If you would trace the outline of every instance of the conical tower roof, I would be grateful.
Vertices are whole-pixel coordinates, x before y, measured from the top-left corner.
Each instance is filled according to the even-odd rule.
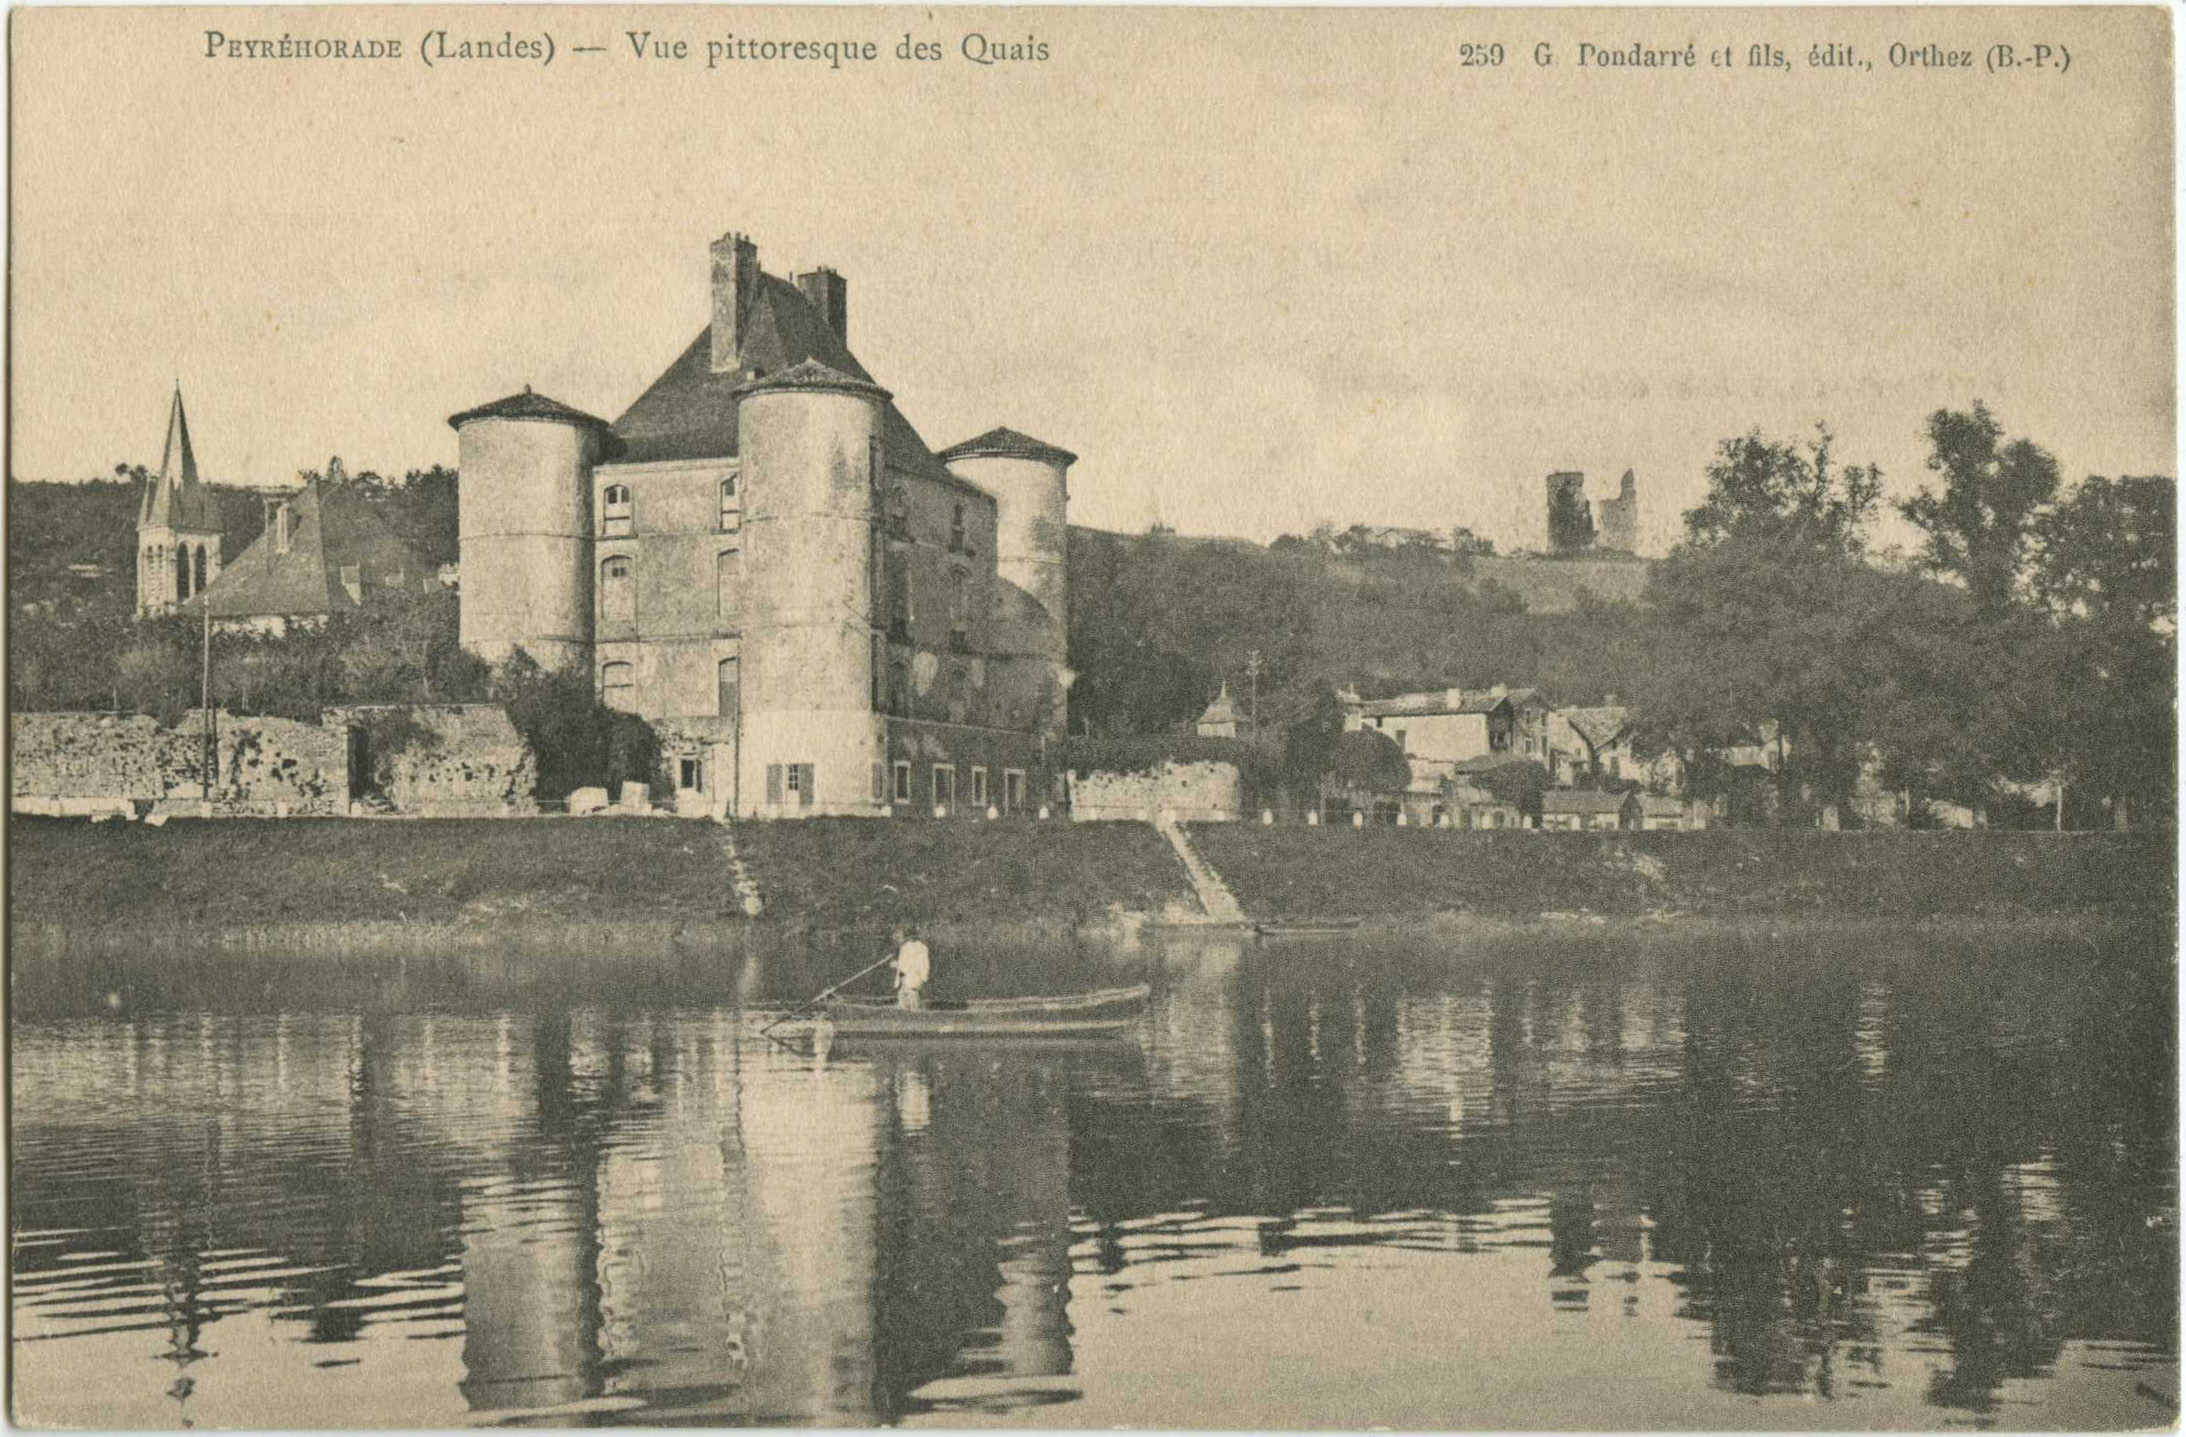
[[[214,498],[200,483],[181,391],[178,384],[173,396],[165,445],[159,473],[149,487],[140,516],[140,526],[165,527],[181,530],[217,531],[221,526]]]

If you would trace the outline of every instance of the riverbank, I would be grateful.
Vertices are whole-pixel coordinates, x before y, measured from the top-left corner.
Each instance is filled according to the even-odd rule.
[[[1258,921],[1359,918],[1383,925],[1567,926],[1704,920],[1737,924],[1891,919],[1909,922],[2104,918],[2169,919],[2177,911],[2176,838],[2170,833],[1884,832],[1724,829],[1696,832],[1542,833],[1212,824],[1191,827],[1191,842]]]
[[[760,919],[745,918],[729,872],[729,828],[667,819],[175,821],[163,827],[17,817],[9,827],[10,933],[16,955],[250,953],[272,956],[686,955],[704,958],[863,948],[895,922],[919,922],[945,943],[1048,945],[1200,916],[1181,863],[1148,824],[915,823],[845,819],[735,826],[735,848],[766,902]],[[1227,825],[1193,826],[1192,843],[1257,922],[1358,918],[1360,931],[1482,942],[1519,935],[1619,937],[1644,932],[1772,934],[1886,927],[2074,933],[2128,928],[2169,939],[2176,913],[2175,841],[2169,834],[1879,833],[1732,830],[1595,835]]]
[[[1146,825],[876,823],[856,819],[722,826],[662,818],[462,819],[372,822],[338,819],[176,821],[163,826],[17,817],[9,823],[9,917],[15,950],[29,954],[122,950],[407,955],[487,951],[745,951],[751,943],[876,930],[911,921],[942,931],[1008,929],[1051,935],[1166,912],[1196,912],[1187,875],[1166,842]],[[766,904],[757,922],[745,917],[728,865],[730,837]]]

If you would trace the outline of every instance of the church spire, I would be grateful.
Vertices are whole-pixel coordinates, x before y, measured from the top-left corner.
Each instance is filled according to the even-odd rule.
[[[165,449],[160,474],[162,488],[171,483],[194,487],[198,481],[195,458],[191,445],[181,390],[178,382],[174,391]]]

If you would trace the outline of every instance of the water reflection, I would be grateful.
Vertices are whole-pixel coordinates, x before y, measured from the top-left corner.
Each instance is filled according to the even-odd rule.
[[[1119,961],[1155,972],[1158,1002],[1132,1043],[838,1045],[817,1054],[762,1040],[713,972],[666,970],[640,985],[452,966],[370,976],[116,973],[133,995],[117,1017],[53,974],[18,975],[13,1049],[17,1415],[31,1421],[164,1426],[542,1422],[1552,1426],[2145,1425],[2167,1421],[2177,1375],[2175,1068],[2167,968],[2124,954],[1621,947],[1454,952],[1349,941],[1330,945],[1205,943],[1117,959],[1075,952],[1009,970],[1020,989],[1079,987]],[[812,966],[781,962],[736,984],[751,1002],[810,990]]]

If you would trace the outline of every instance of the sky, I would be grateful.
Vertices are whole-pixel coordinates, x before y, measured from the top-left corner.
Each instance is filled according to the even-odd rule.
[[[1925,480],[1924,416],[1984,399],[2006,427],[2055,451],[2067,475],[2176,472],[2170,26],[2164,9],[2096,11],[431,10],[27,10],[14,13],[10,474],[71,479],[158,460],[171,386],[183,386],[202,472],[219,482],[277,484],[328,460],[389,472],[455,461],[446,415],[530,386],[612,420],[708,321],[708,240],[744,231],[771,273],[831,265],[848,278],[850,344],[935,449],[1003,423],[1075,451],[1074,522],[1269,538],[1324,522],[1472,528],[1507,549],[1544,544],[1543,476],[1579,468],[1598,498],[1636,471],[1644,552],[1667,549],[1724,436],[1834,428],[1840,459],[1882,464],[1894,498]],[[400,62],[208,60],[207,28],[233,36],[401,37]],[[1892,42],[1974,49],[2001,41],[2069,48],[2070,71],[2012,75],[1891,67]],[[704,45],[727,37],[874,41],[877,63],[704,65]],[[416,60],[429,25],[461,38],[553,35],[554,62]],[[1579,67],[1578,44],[1695,49],[1695,70]],[[972,65],[959,48],[968,33],[1047,46],[1048,60]],[[1850,42],[1872,71],[1808,69],[1812,43]],[[690,61],[635,59],[629,31],[690,44]],[[895,61],[904,35],[943,46],[941,63]],[[1754,42],[1785,51],[1791,71],[1746,67]],[[1504,46],[1501,65],[1461,67],[1464,44]]]

